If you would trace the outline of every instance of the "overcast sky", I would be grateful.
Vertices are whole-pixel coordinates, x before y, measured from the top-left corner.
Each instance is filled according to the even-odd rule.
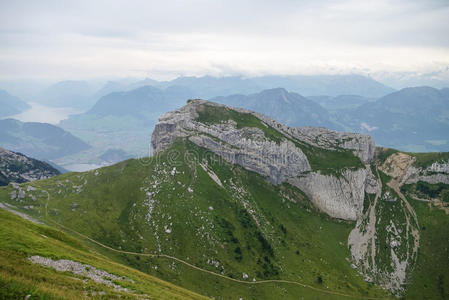
[[[167,79],[180,75],[234,75],[348,73],[414,72],[423,73],[449,71],[449,1],[354,0],[350,1],[239,0],[117,1],[78,0],[74,1],[40,1],[0,0],[0,79],[81,79],[148,76],[157,79]]]

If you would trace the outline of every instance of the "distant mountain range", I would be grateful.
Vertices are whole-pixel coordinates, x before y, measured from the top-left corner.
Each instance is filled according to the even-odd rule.
[[[380,145],[412,152],[435,151],[447,151],[449,147],[449,89],[437,89],[429,87],[416,87],[403,89],[392,93],[378,99],[364,97],[356,95],[343,95],[335,97],[325,96],[316,96],[305,98],[298,94],[289,92],[284,89],[273,89],[246,96],[240,95],[213,98],[212,101],[236,107],[246,108],[264,114],[290,126],[313,126],[326,127],[332,129],[371,134]]]
[[[62,81],[52,85],[39,94],[35,98],[35,102],[37,102],[44,105],[58,107],[69,107],[81,109],[87,109],[91,107],[95,102],[98,99],[94,97],[95,90],[88,82],[84,81]]]
[[[337,113],[334,118],[348,130],[367,133],[373,136],[380,145],[396,148],[407,151],[417,152],[426,151],[447,151],[449,148],[449,88],[439,90],[431,87],[415,87],[413,88],[406,88],[383,97],[373,102],[368,102],[354,109],[343,110]]]
[[[371,134],[381,145],[397,148],[404,151],[443,151],[449,148],[447,113],[447,89],[439,90],[427,87],[404,89],[396,92],[392,89],[368,77],[356,75],[318,75],[314,76],[267,76],[250,78],[236,77],[180,77],[170,81],[161,82],[149,78],[141,81],[131,80],[111,81],[97,91],[87,81],[65,81],[54,85],[41,94],[41,100],[48,105],[84,107],[87,111],[82,114],[72,116],[58,124],[65,130],[77,137],[79,142],[94,146],[80,156],[78,147],[74,147],[75,151],[67,150],[68,155],[48,155],[47,151],[56,153],[62,149],[56,150],[44,142],[32,143],[31,152],[27,141],[20,146],[9,144],[0,144],[36,157],[50,159],[63,166],[74,163],[102,164],[137,156],[145,156],[149,154],[148,146],[153,127],[160,115],[183,105],[187,99],[203,98],[235,107],[242,107],[264,114],[290,126],[313,126]],[[38,148],[48,148],[44,151],[34,151]],[[12,138],[11,133],[2,141]],[[101,97],[95,102],[96,97]]]
[[[311,96],[306,98],[294,92],[289,92],[283,88],[275,88],[247,95],[239,94],[211,98],[212,101],[236,107],[246,108],[264,114],[290,126],[313,126],[371,134],[381,145],[396,148],[405,151],[443,151],[448,149],[449,145],[447,114],[447,91],[424,87],[407,89],[391,93],[379,99],[355,95],[325,96]],[[113,155],[115,161],[133,156],[149,155],[148,145],[152,130],[159,116],[163,113],[181,106],[190,98],[195,98],[195,92],[190,88],[180,85],[161,88],[146,86],[129,91],[111,93],[103,97],[86,113],[75,115],[61,122],[60,126],[93,146],[88,155],[90,163],[105,163],[110,151],[119,149],[124,151]],[[182,84],[183,80],[178,79],[177,83]],[[87,157],[77,158],[77,162]]]
[[[18,114],[26,110],[31,107],[26,103],[19,98],[11,95],[6,91],[4,90],[0,90],[0,118],[2,117],[6,117]]]
[[[210,100],[212,101],[236,107],[240,107],[252,110],[269,116],[278,121],[290,126],[310,126],[334,128],[339,126],[331,121],[329,113],[321,106],[315,102],[296,93],[290,93],[283,88],[276,88],[263,91],[259,93],[253,94],[247,96],[243,95],[235,95],[224,97],[217,97]]]
[[[177,107],[184,104],[187,99],[193,96],[193,92],[189,89],[181,86],[170,86],[164,89],[161,89],[150,86],[145,86],[129,91],[111,93],[99,99],[96,103],[86,114],[102,117],[109,115],[121,116],[125,115],[144,116],[148,113],[152,113],[156,111],[163,112]]]
[[[72,116],[58,124],[63,128],[93,146],[88,153],[89,163],[111,163],[131,157],[142,156],[149,156],[149,144],[153,128],[160,115],[183,105],[185,101],[194,95],[188,88],[174,86],[161,89],[150,86],[145,86],[129,91],[111,93],[99,99],[93,107],[85,113]],[[81,157],[73,157],[74,161],[58,162],[64,165],[86,160],[86,156]],[[117,153],[117,149],[123,150]]]
[[[242,94],[246,95],[258,92],[262,90],[282,87],[292,92],[298,93],[304,96],[310,96],[323,95],[336,96],[346,94],[352,94],[367,97],[381,97],[395,90],[368,77],[359,75],[293,75],[291,76],[266,76],[245,78],[241,77],[223,77],[219,78],[210,76],[196,77],[180,77],[171,81],[163,82],[156,82],[152,80],[142,82],[142,84],[165,88],[172,85],[186,87],[192,90],[196,98],[202,98],[207,99],[218,96],[226,96],[236,94]]]
[[[96,88],[96,84],[86,81],[61,81],[50,86],[33,97],[34,101],[45,105],[59,107],[70,107],[87,110],[94,105],[96,101],[102,97],[114,92],[127,92],[145,86],[151,86],[161,89],[165,89],[173,87],[183,88],[190,91],[191,97],[207,99],[219,96],[227,96],[237,94],[249,95],[263,90],[282,87],[292,92],[298,93],[304,96],[312,96],[321,95],[336,96],[344,94],[353,94],[368,97],[381,97],[395,90],[368,77],[359,75],[293,75],[291,76],[266,76],[246,78],[237,76],[221,77],[204,76],[200,77],[179,77],[170,81],[159,81],[149,78],[142,80],[129,80],[109,81],[100,88]]]
[[[25,123],[12,119],[0,120],[0,146],[33,157],[40,159],[46,159],[50,160],[64,156],[74,154],[90,148],[88,144],[77,138],[68,132],[56,126],[47,123],[25,122]]]
[[[312,96],[306,97],[309,99],[320,104],[323,107],[330,112],[334,112],[342,110],[353,109],[358,107],[369,102],[377,101],[377,98],[373,98],[365,97],[357,95],[340,95],[335,97],[329,96]]]

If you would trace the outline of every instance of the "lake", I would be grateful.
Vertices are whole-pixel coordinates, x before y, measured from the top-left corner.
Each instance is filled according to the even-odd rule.
[[[19,114],[6,117],[9,118],[16,119],[23,122],[40,122],[44,123],[57,124],[62,120],[67,119],[69,115],[78,114],[82,113],[83,111],[78,109],[65,107],[50,107],[39,104],[32,102],[27,103],[32,107],[26,111]]]

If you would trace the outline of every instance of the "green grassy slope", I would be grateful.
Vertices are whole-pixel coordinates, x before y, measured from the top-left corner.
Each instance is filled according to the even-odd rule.
[[[23,299],[29,294],[31,299],[81,299],[89,297],[100,299],[136,299],[152,297],[159,299],[199,299],[203,297],[118,263],[100,254],[82,241],[74,238],[59,230],[43,225],[39,225],[20,218],[0,208],[0,299]],[[37,255],[51,258],[55,260],[60,259],[67,259],[90,265],[118,276],[124,276],[128,279],[115,282],[129,289],[128,292],[116,290],[112,287],[92,281],[70,272],[58,272],[53,269],[31,263],[26,257]]]
[[[407,286],[402,298],[407,299],[449,299],[449,278],[446,273],[449,268],[449,209],[446,204],[449,200],[449,185],[441,183],[435,184],[430,184],[426,182],[418,181],[417,183],[401,185],[400,192],[404,195],[416,214],[420,239],[416,263],[407,275]],[[376,260],[380,266],[376,271],[389,270],[391,259],[391,248],[389,236],[391,232],[388,228],[390,220],[396,224],[396,229],[402,233],[406,232],[406,216],[407,212],[402,202],[398,201],[386,201],[382,199],[387,191],[391,199],[400,199],[396,192],[386,185],[392,178],[379,170],[380,177],[383,183],[383,190],[381,200],[378,205],[380,210],[376,214],[378,221],[376,241],[378,253]],[[449,153],[434,152],[436,153],[405,153],[417,158],[412,164],[416,167],[425,168],[436,162],[445,162],[449,157]],[[375,163],[379,165],[383,164],[389,156],[400,151],[386,148],[378,148]],[[395,248],[401,257],[405,255],[406,242],[410,243],[410,239],[407,239],[407,235],[402,234],[402,245]],[[413,220],[410,214],[408,219]]]
[[[406,293],[406,298],[411,299],[449,299],[449,276],[447,272],[449,269],[449,216],[442,210],[420,201],[412,200],[410,201],[418,215],[420,221],[421,231],[420,229],[421,236],[420,249],[416,268],[410,279],[411,283]]]
[[[421,238],[417,264],[414,271],[409,278],[410,284],[405,295],[407,299],[449,299],[449,277],[447,273],[449,269],[449,215],[438,204],[421,201],[414,199],[417,192],[420,197],[423,197],[418,187],[421,182],[418,183],[409,185],[403,187],[403,191],[407,196],[408,200],[413,207],[419,219],[420,231]],[[432,191],[441,185],[429,185]],[[449,193],[449,186],[445,185],[445,191]]]
[[[346,239],[354,224],[335,220],[315,210],[301,191],[289,185],[273,186],[257,174],[227,163],[217,156],[181,139],[160,155],[148,161],[130,160],[108,167],[86,173],[70,173],[46,180],[22,185],[25,190],[27,186],[36,187],[36,191],[26,192],[24,199],[10,199],[11,187],[0,189],[0,201],[8,202],[22,208],[28,206],[26,212],[38,218],[55,221],[84,234],[110,247],[137,253],[160,253],[173,256],[206,270],[246,282],[237,282],[194,269],[178,261],[165,257],[148,257],[144,255],[119,253],[105,249],[97,248],[102,254],[127,265],[215,299],[299,299],[341,299],[371,297],[385,297],[387,293],[364,280],[350,265]],[[303,283],[309,286],[278,282],[256,283],[266,279],[286,280]],[[221,185],[214,181],[208,173],[215,174],[219,178]],[[48,218],[45,211],[48,198]],[[30,193],[38,200],[32,201]]]
[[[408,153],[416,158],[414,165],[418,167],[425,168],[431,165],[435,162],[449,161],[449,152],[430,152],[428,153]]]

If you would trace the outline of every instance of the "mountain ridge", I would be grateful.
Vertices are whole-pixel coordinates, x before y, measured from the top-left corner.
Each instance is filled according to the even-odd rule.
[[[46,123],[32,122],[23,122],[13,119],[0,120],[0,146],[18,152],[40,159],[54,159],[79,152],[91,148],[88,144],[68,132],[57,126]]]
[[[233,95],[225,97],[214,97],[210,101],[220,103],[234,107],[239,107],[248,109],[271,117],[284,124],[291,126],[303,126],[326,127],[335,128],[339,126],[331,121],[329,113],[318,104],[299,94],[293,92],[289,92],[283,88],[275,88],[248,95]]]
[[[244,281],[282,280],[301,282],[310,286],[360,298],[370,297],[385,298],[390,294],[412,299],[425,297],[442,298],[445,292],[448,246],[446,242],[448,220],[446,213],[449,188],[449,153],[408,153],[376,147],[370,136],[310,127],[291,128],[260,114],[201,100],[190,100],[184,107],[162,115],[153,133],[152,144],[154,155],[149,158],[127,160],[112,166],[81,173],[68,173],[33,183],[0,188],[0,201],[13,205],[37,219],[61,224],[112,248],[127,252],[117,254],[102,248],[102,253],[117,261],[204,295],[217,298],[296,299],[298,294],[310,299],[321,299],[323,295],[318,292],[298,286],[269,284],[252,288],[221,278],[211,279],[180,263],[156,255],[163,254],[178,258],[199,268]],[[10,195],[24,192],[23,203]],[[150,253],[155,256],[144,258],[133,253]],[[341,299],[339,295],[326,295],[328,299]],[[29,184],[35,189],[27,192]]]

